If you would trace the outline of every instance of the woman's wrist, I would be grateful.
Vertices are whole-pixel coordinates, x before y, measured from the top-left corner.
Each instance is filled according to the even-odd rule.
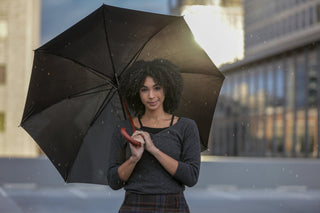
[[[150,153],[154,156],[161,151],[156,147],[154,146],[150,151]]]
[[[137,157],[132,155],[130,158],[130,161],[135,164],[141,159]]]

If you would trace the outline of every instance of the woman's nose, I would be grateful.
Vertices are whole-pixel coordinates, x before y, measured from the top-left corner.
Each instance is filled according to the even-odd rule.
[[[149,98],[153,98],[154,97],[154,93],[151,89],[149,93]]]

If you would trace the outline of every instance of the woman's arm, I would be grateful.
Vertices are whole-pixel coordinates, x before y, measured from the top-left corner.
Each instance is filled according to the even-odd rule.
[[[178,161],[169,156],[158,149],[159,148],[154,147],[149,151],[159,162],[165,169],[170,174],[173,176],[176,172],[178,167]]]
[[[183,137],[182,147],[179,161],[177,170],[173,177],[180,182],[185,185],[190,187],[196,184],[198,180],[200,168],[201,155],[200,138],[198,129],[196,124],[193,120],[188,120],[185,126],[182,131]]]
[[[201,151],[200,144],[200,139],[198,129],[196,124],[193,120],[188,120],[182,130],[183,138],[181,151],[180,158],[178,161],[172,158],[155,147],[151,139],[149,134],[145,132],[139,132],[143,137],[146,143],[145,145],[145,149],[150,152],[171,175],[177,180],[183,184],[190,187],[196,184],[199,176]]]
[[[128,180],[132,173],[137,163],[140,159],[142,155],[144,150],[144,146],[135,146],[130,143],[127,143],[130,145],[131,153],[132,153],[131,157],[118,167],[118,174],[121,180],[126,181]]]
[[[120,133],[120,128],[115,128],[112,138],[111,145],[109,151],[109,161],[108,170],[107,174],[108,184],[112,189],[116,190],[122,188],[125,184],[125,183],[129,178],[133,171],[136,164],[140,159],[142,155],[144,148],[143,146],[137,147],[132,145],[123,139],[122,135]],[[132,156],[127,159],[126,154],[126,148],[128,144],[130,145],[131,152]],[[138,136],[134,138],[138,140]]]
[[[145,143],[145,149],[154,156],[165,169],[169,174],[173,175],[176,173],[178,166],[178,161],[169,156],[158,149],[153,143],[149,134],[150,133],[139,131],[138,133],[138,130],[136,134],[140,134],[144,139]]]

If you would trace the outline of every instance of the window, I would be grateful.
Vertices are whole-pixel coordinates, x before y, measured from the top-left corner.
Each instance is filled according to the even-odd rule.
[[[306,66],[305,53],[303,52],[301,52],[297,58],[296,71],[296,89],[295,93],[296,97],[296,107],[300,108],[298,109],[302,109],[305,107],[306,97],[306,91],[307,73]]]
[[[0,20],[0,39],[3,39],[7,37],[8,35],[8,29],[7,22],[4,20]]]
[[[317,21],[320,22],[320,4],[318,4],[317,7]]]
[[[301,21],[300,19],[301,23],[301,27],[304,28],[306,27],[307,23],[307,14],[308,14],[304,9],[301,14]]]
[[[6,69],[5,65],[0,65],[0,85],[5,83],[6,81]]]
[[[314,9],[315,8],[311,7],[309,9],[309,25],[313,25],[314,17]]]
[[[0,133],[5,131],[5,113],[4,112],[0,112]]]

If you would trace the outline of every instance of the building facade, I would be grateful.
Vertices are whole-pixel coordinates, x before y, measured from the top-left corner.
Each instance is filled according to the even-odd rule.
[[[40,0],[1,0],[0,3],[0,157],[15,156],[24,157],[37,156],[39,151],[32,139],[19,125],[21,120],[30,78],[33,56],[33,49],[39,46],[40,38],[40,34],[41,4]]]
[[[262,156],[319,158],[320,154],[320,73],[320,0],[244,0],[245,26],[245,58],[241,61],[220,67],[226,77],[215,114],[210,147],[210,153],[216,155],[241,156]]]

